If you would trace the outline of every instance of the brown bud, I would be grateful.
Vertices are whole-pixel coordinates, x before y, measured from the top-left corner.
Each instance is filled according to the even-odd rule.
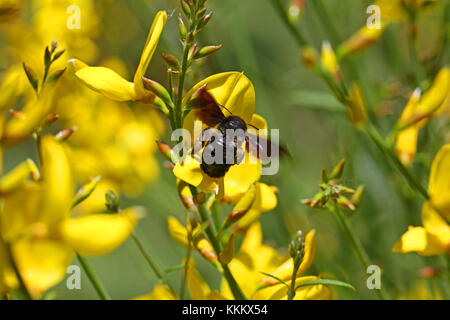
[[[55,137],[56,137],[56,139],[60,141],[64,141],[66,140],[76,131],[77,127],[74,126],[74,127],[66,129],[64,129],[58,132]]]
[[[166,64],[171,68],[176,69],[174,70],[179,70],[179,63],[178,59],[174,56],[169,54],[162,54],[162,56]]]

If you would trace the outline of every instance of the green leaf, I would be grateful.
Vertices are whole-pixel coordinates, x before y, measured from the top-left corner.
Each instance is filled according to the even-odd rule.
[[[295,290],[299,289],[301,287],[316,285],[320,284],[325,285],[331,285],[345,287],[353,290],[356,291],[356,289],[351,285],[345,282],[337,280],[325,279],[318,279],[320,280],[315,280],[306,282],[296,287]]]
[[[275,276],[264,272],[260,272],[260,273],[276,280],[285,285],[288,289],[290,288],[288,284],[286,282]]]
[[[346,107],[341,103],[332,95],[328,93],[318,91],[314,92],[308,91],[296,91],[291,94],[290,99],[293,104],[300,107],[304,107],[312,109],[317,110],[337,112],[346,112]]]

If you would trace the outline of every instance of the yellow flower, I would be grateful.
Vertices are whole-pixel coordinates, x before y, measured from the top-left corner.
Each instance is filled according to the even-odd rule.
[[[321,55],[321,60],[322,68],[335,80],[333,81],[339,82],[342,80],[342,76],[337,60],[337,58],[331,45],[328,41],[324,41],[322,44]]]
[[[129,82],[114,71],[105,67],[91,67],[76,59],[71,61],[75,70],[75,74],[85,85],[111,99],[119,101],[132,101],[149,102],[155,96],[144,88],[142,78],[146,71],[154,53],[164,26],[167,20],[167,15],[165,11],[159,11],[156,16],[150,29],[146,43],[144,47],[138,67],[134,76],[133,82]]]
[[[445,145],[437,154],[432,164],[429,185],[429,191],[430,199],[423,205],[422,212],[422,217],[423,227],[414,227],[410,226],[408,230],[397,242],[393,247],[393,251],[401,253],[416,252],[421,255],[425,256],[450,253],[450,227],[445,219],[450,216],[450,153],[450,145]]]
[[[11,290],[17,289],[19,284],[13,270],[8,253],[7,252],[6,246],[0,234],[0,299],[2,299],[5,294]]]
[[[393,132],[398,132],[395,147],[398,158],[406,165],[411,165],[417,150],[417,142],[420,129],[427,123],[429,118],[440,113],[448,108],[450,92],[450,69],[445,66],[437,75],[432,85],[421,98],[420,90],[416,89],[411,96],[409,101],[396,124]]]
[[[262,239],[261,225],[257,222],[250,226],[245,237],[239,252],[234,259],[230,262],[229,267],[236,280],[242,289],[245,295],[254,299],[287,299],[287,288],[282,283],[279,287],[279,282],[261,273],[264,272],[278,277],[283,280],[291,279],[293,268],[291,257],[286,260],[281,257],[276,250],[269,246],[263,244]],[[296,285],[309,281],[320,279],[315,276],[302,277],[301,276],[312,263],[314,259],[316,247],[314,233],[314,231],[310,231],[306,237],[305,248],[305,256],[297,274]],[[298,290],[297,299],[329,299],[331,296],[331,292],[326,286],[318,285],[302,288]],[[227,283],[224,279],[222,282],[221,293],[226,297],[232,299],[232,294]],[[256,291],[258,287],[263,288]]]
[[[356,33],[339,45],[337,52],[338,57],[341,58],[347,55],[355,53],[365,49],[367,47],[379,40],[383,33],[385,26],[382,22],[379,28],[370,28],[366,25],[359,29]]]
[[[14,259],[28,289],[33,296],[40,296],[44,291],[58,283],[65,276],[67,267],[72,260],[75,252],[82,254],[95,255],[104,254],[116,248],[128,237],[141,214],[137,208],[131,208],[117,214],[93,214],[76,217],[71,217],[71,208],[74,195],[73,182],[70,166],[63,146],[51,136],[44,136],[41,141],[41,150],[43,162],[42,169],[42,177],[38,182],[28,181],[24,184],[19,184],[15,190],[11,190],[4,196],[0,218],[1,233],[4,240],[10,244]]]
[[[157,284],[154,288],[152,292],[149,294],[145,294],[138,297],[134,298],[134,300],[179,300],[179,299],[176,294],[175,294],[166,286],[162,284]]]
[[[194,186],[198,187],[205,192],[213,192],[224,191],[224,197],[227,202],[235,202],[246,192],[252,184],[259,180],[261,172],[261,163],[255,159],[247,152],[245,159],[241,164],[231,166],[229,170],[222,179],[214,179],[210,177],[201,170],[199,161],[194,158],[188,158],[182,163],[177,163],[173,171],[176,177]],[[237,72],[228,72],[214,75],[205,79],[198,83],[190,90],[186,94],[183,101],[183,105],[185,105],[194,92],[202,86],[207,85],[208,92],[211,93],[217,102],[225,106],[234,115],[241,117],[247,124],[251,124],[260,129],[267,129],[266,121],[254,113],[255,103],[255,93],[254,88],[250,80],[241,73]],[[184,120],[183,127],[189,131],[192,137],[194,137],[194,123],[196,119],[196,112],[190,112]],[[206,128],[205,123],[202,128]]]

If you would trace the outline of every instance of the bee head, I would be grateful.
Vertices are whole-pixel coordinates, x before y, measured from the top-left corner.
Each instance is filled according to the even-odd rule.
[[[220,130],[224,135],[226,131],[228,129],[236,130],[241,129],[245,131],[247,130],[247,126],[244,120],[237,116],[229,116],[222,120],[218,127],[219,131]]]

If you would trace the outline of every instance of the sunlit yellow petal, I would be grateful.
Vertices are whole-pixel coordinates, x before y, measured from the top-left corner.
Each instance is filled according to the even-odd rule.
[[[41,150],[43,163],[42,166],[42,200],[43,202],[41,215],[42,221],[48,223],[52,229],[61,220],[69,216],[74,194],[74,188],[71,168],[63,146],[51,136],[44,136],[41,141]]]
[[[330,289],[326,286],[322,285],[312,285],[298,288],[294,297],[294,300],[327,300],[332,298],[332,293]],[[288,294],[288,288],[283,284],[277,282],[277,284],[257,291],[253,296],[252,299],[261,300],[287,300]],[[296,287],[302,284],[310,281],[319,280],[320,278],[316,276],[308,276],[304,277],[300,277],[296,279],[295,284]],[[290,286],[292,281],[285,282]]]
[[[402,163],[407,166],[411,164],[417,151],[417,144],[419,129],[418,125],[414,125],[401,131],[398,135],[396,141],[395,149],[397,156]]]
[[[219,103],[223,105],[235,115],[239,116],[247,123],[251,121],[255,106],[255,93],[254,88],[251,82],[243,73],[237,72],[227,72],[213,75],[199,82],[190,90],[186,94],[182,105],[185,105],[190,97],[197,89],[206,84],[208,92],[210,92],[216,100]],[[195,112],[190,112],[186,117],[184,121],[183,127],[187,129],[192,133],[194,128]]]
[[[118,101],[123,101],[136,100],[136,96],[133,83],[126,80],[119,75],[114,71],[108,68],[102,67],[90,67],[88,66],[76,71],[75,75],[87,86],[93,90],[102,94],[108,98]]]
[[[14,243],[12,247],[13,255],[19,270],[28,289],[33,296],[39,296],[47,290],[61,281],[65,276],[67,267],[73,259],[74,253],[69,247],[59,242],[48,240],[42,240],[26,238]]]
[[[194,300],[205,300],[209,299],[209,295],[211,291],[208,285],[198,272],[195,266],[195,263],[193,259],[190,259],[188,264],[187,281],[188,286],[191,297]]]
[[[430,202],[433,207],[443,216],[449,218],[450,216],[450,144],[446,144],[448,145],[443,146],[435,157],[432,164],[430,173],[429,184],[429,188]]]
[[[118,214],[95,214],[74,218],[68,219],[61,224],[61,233],[63,240],[77,252],[81,254],[92,255],[102,255],[114,250],[124,242],[132,232],[135,225],[140,217],[142,217],[142,209],[138,208],[129,208]]]
[[[149,31],[147,39],[141,57],[140,62],[135,74],[134,79],[134,86],[138,100],[145,94],[145,90],[143,84],[142,77],[144,76],[147,69],[150,61],[154,53],[164,26],[167,20],[167,15],[165,11],[159,11],[156,16]]]
[[[413,227],[411,226],[406,233],[404,233],[401,237],[395,244],[393,248],[393,252],[402,253],[416,252],[421,255],[427,256],[439,254],[443,253],[441,244],[439,240],[435,236],[428,232],[425,228],[421,227]]]
[[[422,219],[423,225],[427,231],[427,232],[432,234],[440,244],[441,250],[443,252],[450,252],[450,227],[448,223],[437,213],[429,203],[425,203],[422,210]]]
[[[156,284],[154,288],[152,292],[152,293],[140,296],[135,298],[134,300],[178,300],[178,297],[166,286],[162,284]]]
[[[168,226],[169,232],[172,238],[178,243],[184,246],[188,246],[188,236],[186,228],[174,217],[169,217],[168,220]]]

